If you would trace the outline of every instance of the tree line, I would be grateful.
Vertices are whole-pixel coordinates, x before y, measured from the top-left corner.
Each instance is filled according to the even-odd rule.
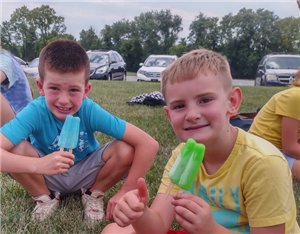
[[[272,52],[279,52],[300,53],[300,18],[289,17],[281,19],[271,11],[260,9],[254,11],[250,9],[243,8],[235,15],[229,13],[220,19],[216,17],[209,17],[200,12],[191,23],[189,27],[189,36],[180,39],[178,35],[182,30],[182,18],[178,15],[173,15],[169,9],[142,13],[131,21],[124,19],[118,21],[110,25],[105,25],[98,34],[92,26],[87,30],[81,29],[79,42],[86,50],[101,49],[110,49],[118,51],[123,57],[127,64],[127,70],[135,72],[139,67],[139,63],[144,61],[151,54],[171,54],[179,56],[191,50],[201,47],[216,51],[226,56],[230,64],[233,78],[253,78],[259,61],[265,55]],[[74,36],[66,33],[66,27],[64,23],[64,17],[57,16],[55,10],[46,4],[31,10],[24,6],[15,10],[8,21],[4,21],[1,26],[1,35],[2,47],[25,60],[29,61],[38,56],[41,49],[51,41],[64,38],[75,40]]]

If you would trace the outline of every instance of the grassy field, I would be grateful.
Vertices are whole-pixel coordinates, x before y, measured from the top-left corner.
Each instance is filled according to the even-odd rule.
[[[136,96],[145,92],[160,91],[160,83],[130,82],[115,81],[111,82],[105,81],[91,81],[92,87],[89,97],[99,104],[105,109],[111,113],[139,127],[151,135],[159,142],[160,146],[158,153],[152,165],[145,178],[149,189],[152,202],[158,188],[165,164],[170,156],[172,150],[177,146],[179,142],[165,116],[163,108],[159,107],[154,108],[140,105],[138,106],[130,106],[125,103],[130,101],[132,97]],[[1,176],[1,233],[100,233],[107,222],[100,223],[92,228],[88,227],[82,220],[83,216],[83,208],[78,195],[74,195],[61,200],[60,209],[54,213],[51,219],[41,224],[30,221],[31,213],[35,205],[31,195],[4,173]],[[243,94],[243,100],[240,112],[251,112],[264,105],[272,95],[284,89],[285,88],[267,87],[241,87]],[[294,181],[294,190],[298,213],[300,210],[300,183]],[[104,200],[106,204],[110,197],[122,186],[121,181],[106,193]],[[97,133],[96,137],[101,144],[113,139],[103,134]],[[35,98],[39,96],[37,88],[34,79],[29,79],[34,91]],[[173,228],[179,228],[177,223],[173,222]],[[300,218],[298,215],[298,223]]]

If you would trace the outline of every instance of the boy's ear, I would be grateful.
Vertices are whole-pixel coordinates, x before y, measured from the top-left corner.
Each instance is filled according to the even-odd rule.
[[[86,99],[87,96],[91,88],[91,83],[88,83],[85,87],[83,98],[83,100]]]
[[[235,87],[230,91],[229,108],[228,113],[230,114],[234,114],[238,111],[241,104],[242,98],[242,93],[240,88],[239,87]]]
[[[44,93],[43,85],[40,79],[38,79],[40,78],[36,79],[36,83],[38,87],[40,95],[43,96],[45,96],[45,91]]]
[[[169,110],[167,106],[164,106],[164,109],[166,113],[166,115],[170,123],[171,123],[171,120]]]

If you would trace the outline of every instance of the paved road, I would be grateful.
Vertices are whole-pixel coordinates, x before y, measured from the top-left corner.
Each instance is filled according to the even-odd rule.
[[[254,85],[254,81],[252,80],[235,79],[233,79],[233,80],[233,85],[236,86],[252,86]],[[135,81],[137,80],[136,76],[127,76],[127,81]]]

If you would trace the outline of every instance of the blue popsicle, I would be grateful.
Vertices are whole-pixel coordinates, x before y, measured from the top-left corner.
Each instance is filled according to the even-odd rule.
[[[72,149],[76,148],[78,141],[79,134],[80,118],[78,117],[73,117],[72,115],[68,115],[64,123],[60,136],[58,144],[61,148],[60,147],[61,152],[64,148],[68,148],[71,153],[72,151]]]

